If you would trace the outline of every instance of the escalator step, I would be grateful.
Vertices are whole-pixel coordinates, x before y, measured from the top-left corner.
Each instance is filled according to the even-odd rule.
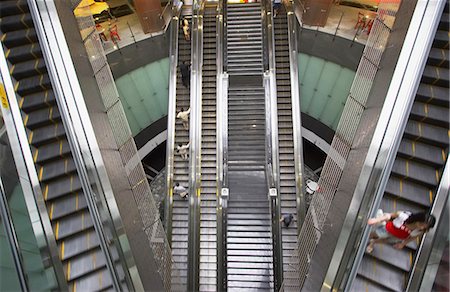
[[[368,280],[372,281],[383,287],[385,291],[396,291],[400,292],[403,291],[404,279],[403,272],[395,267],[377,260],[372,257],[364,257],[359,269],[358,274],[364,277]]]
[[[63,125],[60,123],[55,123],[57,124],[52,124],[42,127],[35,129],[37,130],[31,131],[29,133],[29,143],[36,147],[40,146],[40,145],[59,140],[60,139],[65,136],[65,131]]]
[[[4,45],[8,48],[19,46],[21,46],[34,43],[38,41],[36,32],[34,28],[30,28],[28,29],[15,31],[4,33],[2,37],[2,41]]]
[[[52,106],[56,104],[55,97],[53,92],[50,88],[49,90],[41,91],[34,93],[32,93],[21,98],[19,105],[24,112],[29,113],[36,110],[48,107],[48,106]]]
[[[18,80],[38,75],[42,74],[47,73],[47,69],[44,61],[41,57],[40,59],[31,60],[15,64],[12,68],[11,67],[10,74],[17,80]]]
[[[97,250],[92,250],[87,253],[83,254],[72,260],[67,262],[64,266],[66,273],[66,277],[69,281],[73,281],[95,271],[103,269],[106,265],[106,261],[104,257],[100,248],[95,249]]]
[[[60,219],[56,220],[53,228],[55,233],[55,236],[58,241],[82,232],[94,226],[90,215],[88,210],[84,210],[75,214],[71,216],[64,217]]]
[[[398,176],[405,178],[405,179],[414,181],[419,183],[423,183],[430,186],[430,187],[435,186],[438,184],[440,176],[438,170],[433,167],[408,160],[398,157],[397,157],[392,168],[392,173]]]
[[[20,95],[23,96],[40,91],[51,89],[51,83],[48,75],[46,74],[41,74],[43,75],[34,76],[23,79],[18,82],[17,88],[16,92]]]
[[[53,107],[45,108],[38,110],[34,111],[27,115],[25,118],[24,124],[28,129],[33,130],[39,127],[46,126],[44,125],[54,124],[55,122],[59,122],[60,118],[60,113],[57,107]]]
[[[22,62],[35,59],[36,58],[40,58],[42,57],[42,53],[41,49],[39,45],[35,43],[31,44],[26,44],[22,46],[10,48],[5,54],[8,60],[13,64],[20,62]]]
[[[398,150],[398,155],[402,156],[402,157],[416,160],[421,162],[430,164],[440,168],[445,162],[446,158],[446,153],[444,149],[431,145],[418,142],[404,138],[402,140]]]
[[[415,102],[412,107],[411,112],[410,119],[412,119],[431,124],[438,126],[447,125],[449,124],[448,108],[432,105],[434,104],[428,104],[419,102]]]
[[[448,146],[449,140],[449,136],[448,129],[427,124],[411,120],[408,120],[406,127],[404,136],[409,138],[418,140],[427,143],[438,146],[442,146],[444,148]]]
[[[4,32],[9,32],[19,30],[23,30],[28,28],[33,27],[33,21],[31,16],[32,15],[28,13],[26,14],[22,14],[20,18],[16,15],[6,16],[2,16],[2,19],[0,25],[0,29]]]
[[[433,193],[432,189],[424,185],[419,184],[393,176],[391,176],[388,181],[385,191],[387,193],[398,197],[403,198],[408,201],[416,203],[426,207],[429,207],[431,203],[429,199],[433,197]]]
[[[78,234],[78,236],[68,238],[59,242],[60,251],[60,255],[61,259],[65,261],[74,257],[80,254],[82,254],[90,250],[95,249],[99,246],[99,242],[94,229],[89,229],[82,234]]]
[[[2,17],[13,15],[15,15],[25,13],[29,11],[28,7],[27,2],[26,0],[10,0],[6,1],[0,1],[0,10],[2,13]]]
[[[448,68],[449,66],[449,49],[432,48],[430,52],[427,64],[434,66]]]
[[[438,67],[427,65],[424,70],[422,78],[422,82],[426,83],[427,84],[435,85],[443,87],[449,87],[449,69],[447,68]]]
[[[41,164],[48,161],[63,158],[70,154],[70,148],[67,140],[63,139],[55,142],[47,144],[33,150],[33,157],[36,163]]]
[[[72,175],[70,176],[65,176],[47,183],[44,187],[44,193],[46,201],[55,199],[71,193],[75,194],[79,192],[81,193],[81,183],[77,175]]]
[[[449,106],[450,99],[448,95],[448,89],[443,87],[435,86],[421,83],[416,94],[416,99],[423,102],[437,105],[442,106]]]
[[[51,219],[54,220],[60,219],[60,218],[71,215],[80,210],[87,208],[87,204],[84,196],[81,192],[71,196],[66,196],[60,199],[54,200],[50,203],[50,210],[51,210],[49,214]]]
[[[76,171],[76,167],[74,162],[71,156],[62,159],[49,162],[39,168],[39,180],[44,183],[50,180],[52,180],[65,175],[72,173]]]

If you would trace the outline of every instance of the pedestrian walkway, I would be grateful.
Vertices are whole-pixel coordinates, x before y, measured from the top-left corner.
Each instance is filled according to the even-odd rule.
[[[366,44],[372,25],[377,16],[377,12],[360,8],[337,4],[332,5],[325,27],[312,26],[303,24],[302,28],[325,33],[348,39],[361,44]],[[164,33],[166,26],[160,32],[147,34],[144,33],[136,13],[116,18],[98,23],[101,27],[96,29],[99,36],[102,32],[105,37],[102,43],[106,54],[107,54],[142,40]],[[398,1],[390,0],[384,0],[382,4],[385,9],[396,11],[399,4]],[[388,13],[384,13],[381,17],[388,26],[392,26],[395,18]],[[114,28],[117,25],[117,35],[120,37],[111,38],[110,28]],[[166,7],[162,12],[161,16],[164,20],[168,16],[170,7]]]
[[[345,38],[362,44],[366,43],[372,26],[374,21],[377,16],[377,12],[348,6],[344,5],[334,4],[331,8],[325,27],[312,26],[303,24],[301,28],[314,30]],[[381,17],[388,26],[392,26],[395,18],[387,13],[383,13]],[[383,8],[394,11],[396,11],[399,4],[396,0],[389,4],[383,3]]]

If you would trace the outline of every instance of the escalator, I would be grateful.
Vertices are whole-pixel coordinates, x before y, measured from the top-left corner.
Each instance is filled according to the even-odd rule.
[[[217,222],[216,209],[217,205],[216,186],[216,69],[216,6],[207,6],[204,11],[203,22],[203,38],[202,101],[202,128],[201,171],[202,175],[201,184],[200,255],[200,291],[216,291],[217,273],[217,241],[216,230]]]
[[[11,76],[22,115],[40,184],[48,213],[58,247],[58,252],[64,271],[67,283],[71,291],[95,291],[111,289],[115,287],[113,282],[112,273],[107,267],[106,258],[100,246],[100,240],[94,227],[93,220],[89,211],[60,114],[41,48],[27,1],[0,1],[1,21],[0,26],[2,43],[8,63]],[[127,288],[123,283],[125,275],[121,265],[116,265],[123,290]],[[117,250],[110,246],[113,260],[118,258]]]
[[[174,193],[171,217],[167,219],[171,221],[171,243],[173,260],[172,271],[172,291],[187,291],[188,250],[188,232],[189,210],[189,203],[187,198],[182,198]],[[173,159],[173,184],[178,183],[187,189],[189,188],[189,160],[183,160],[181,156],[175,152]],[[178,68],[176,82],[176,113],[190,108],[190,92],[188,88],[184,87],[182,83],[180,70]],[[184,63],[191,64],[191,42],[185,39],[182,29],[178,29],[178,64]],[[189,143],[189,131],[184,128],[181,121],[177,119],[175,127],[175,147]]]
[[[384,194],[380,207],[385,212],[394,212],[400,210],[406,210],[414,212],[429,211],[441,179],[443,168],[448,157],[449,134],[449,28],[448,24],[449,14],[448,1],[435,36],[415,99]],[[404,291],[406,287],[408,278],[415,256],[418,242],[410,242],[403,250],[396,250],[390,245],[376,245],[371,254],[366,253],[363,258],[351,290],[356,291],[368,290],[373,291]]]
[[[228,177],[229,193],[226,232],[227,289],[231,291],[240,290],[255,290],[262,291],[273,290],[273,270],[271,216],[268,195],[268,187],[265,171],[266,167],[265,138],[265,89],[262,82],[263,68],[263,51],[261,9],[260,3],[249,3],[247,4],[226,4],[226,65],[229,75],[228,106]]]
[[[294,250],[297,244],[297,205],[295,163],[294,151],[293,120],[291,92],[290,60],[289,51],[288,25],[287,14],[285,8],[280,8],[277,16],[273,18],[274,26],[276,71],[278,123],[279,157],[280,180],[281,214],[294,214],[294,219],[288,228],[282,228],[283,266],[284,280],[286,284],[291,279],[296,277],[294,266]]]

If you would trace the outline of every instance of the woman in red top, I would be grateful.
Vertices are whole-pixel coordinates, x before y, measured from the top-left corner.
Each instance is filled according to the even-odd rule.
[[[366,249],[369,254],[373,251],[373,247],[375,243],[384,243],[388,241],[395,241],[394,248],[400,249],[404,248],[406,244],[420,236],[434,226],[436,220],[434,216],[427,213],[415,213],[413,214],[409,212],[400,211],[395,213],[386,213],[379,217],[369,219],[367,224],[372,225],[380,223],[370,235],[370,242]]]

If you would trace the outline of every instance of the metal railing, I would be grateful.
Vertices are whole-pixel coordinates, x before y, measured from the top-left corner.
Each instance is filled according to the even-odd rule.
[[[217,291],[227,291],[227,243],[226,239],[227,219],[227,209],[229,189],[228,188],[228,168],[227,164],[228,156],[228,110],[224,110],[228,108],[228,76],[224,67],[224,31],[225,27],[224,18],[224,6],[226,6],[226,0],[219,0],[217,8],[216,28],[216,63],[217,67],[216,82],[216,162],[216,174],[217,188],[216,192],[217,198]]]
[[[373,26],[368,40],[354,80],[343,112],[330,148],[330,153],[338,153],[346,160],[350,152],[351,146],[369,95],[374,79],[379,68],[379,64],[392,28],[379,18],[377,18]],[[298,238],[298,244],[296,248],[298,255],[296,262],[299,276],[298,281],[293,287],[288,287],[297,290],[301,289],[307,276],[310,265],[310,260],[313,256],[321,236],[322,231],[342,174],[344,166],[340,161],[335,161],[332,155],[328,155],[325,162],[319,182],[320,190],[316,192],[312,200],[300,232]],[[388,10],[390,6],[385,2],[380,4],[379,11]]]
[[[167,118],[168,122],[167,129],[166,156],[166,191],[165,222],[167,238],[170,246],[172,242],[172,224],[173,202],[173,182],[174,160],[175,143],[176,115],[176,92],[177,76],[178,54],[178,43],[179,21],[179,16],[181,12],[181,6],[178,11],[176,6],[173,6],[173,16],[171,22],[170,34],[169,69],[169,87],[168,110],[168,114]]]
[[[148,245],[151,249],[157,266],[156,268],[161,277],[166,290],[170,290],[172,257],[170,247],[160,219],[159,214],[141,163],[131,163],[132,167],[126,167],[133,158],[137,156],[137,149],[122,106],[99,36],[95,31],[95,24],[92,16],[77,18],[78,25],[83,38],[83,42],[97,82],[102,100],[123,165],[126,170],[126,174],[134,199],[139,207],[139,214],[142,221],[143,227],[148,239]],[[143,289],[139,276],[135,267],[131,252],[127,246],[128,251],[124,250],[126,256],[126,262],[132,264],[128,266],[132,271],[131,275],[134,289]],[[114,226],[120,223],[120,218],[114,198],[109,186],[108,196],[106,198],[108,210],[113,218]],[[102,184],[107,176],[104,166],[100,167]],[[128,246],[126,237],[123,232],[120,236],[120,242]],[[92,130],[87,137],[95,137]],[[78,0],[71,0],[72,4],[76,4]]]
[[[306,212],[306,202],[304,192],[304,183],[303,178],[304,172],[303,149],[301,114],[299,86],[297,35],[297,22],[294,10],[294,4],[292,0],[283,2],[287,13],[288,30],[289,52],[291,96],[293,132],[294,154],[295,179],[297,202],[297,222],[299,222],[298,227],[304,220]],[[296,231],[300,233],[300,228]]]
[[[190,122],[189,141],[190,145],[189,150],[189,193],[192,194],[188,197],[189,203],[188,248],[188,280],[187,285],[188,291],[198,291],[200,278],[200,218],[201,196],[201,155],[202,133],[202,77],[203,55],[203,18],[204,8],[206,1],[202,0],[195,0],[193,4],[192,26],[191,55],[192,64],[191,69],[190,100]]]
[[[43,263],[46,274],[54,278],[60,290],[68,290],[62,263],[59,258],[58,252],[58,248],[40,185],[31,150],[29,145],[26,131],[24,127],[21,113],[16,96],[14,87],[3,48],[0,48],[0,74],[1,80],[0,89],[2,114],[12,151],[24,196],[26,207],[30,218],[33,235],[37,239],[37,244]]]
[[[278,120],[277,97],[275,48],[273,24],[273,8],[272,1],[262,0],[262,15],[264,35],[264,55],[266,62],[264,62],[265,68],[264,79],[263,79],[265,91],[266,137],[266,164],[267,168],[266,173],[269,191],[268,197],[270,201],[271,213],[273,260],[274,282],[274,288],[276,291],[280,290],[283,280],[283,255],[281,225],[280,219],[281,215],[280,180],[278,132]]]
[[[56,99],[79,178],[96,233],[98,237],[100,247],[105,258],[107,268],[110,273],[113,287],[117,290],[122,290],[123,286],[119,266],[123,267],[126,285],[130,288],[134,287],[129,270],[134,268],[134,260],[130,253],[127,261],[124,255],[128,250],[128,246],[121,246],[120,235],[123,243],[127,242],[126,236],[123,232],[123,227],[120,216],[114,217],[119,214],[107,175],[101,169],[104,165],[99,149],[95,139],[88,139],[94,136],[94,132],[89,117],[86,106],[79,98],[83,96],[81,90],[64,36],[55,5],[53,1],[40,1],[28,0],[29,7],[46,61],[48,71],[51,78]],[[113,255],[115,250],[120,257],[116,260]],[[134,282],[140,282],[139,277],[134,277]]]

